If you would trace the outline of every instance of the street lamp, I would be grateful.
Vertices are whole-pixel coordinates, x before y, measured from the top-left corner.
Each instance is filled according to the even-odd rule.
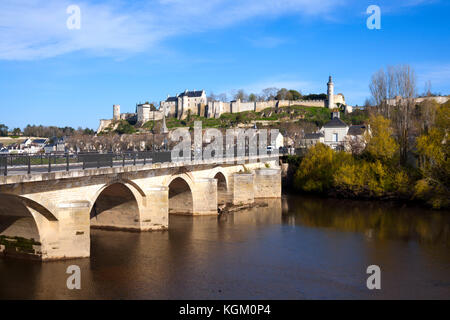
[[[162,133],[164,138],[163,142],[163,146],[165,151],[167,151],[167,143],[166,136],[169,131],[166,125],[166,118],[165,103],[163,106],[163,121],[161,131],[161,135]]]

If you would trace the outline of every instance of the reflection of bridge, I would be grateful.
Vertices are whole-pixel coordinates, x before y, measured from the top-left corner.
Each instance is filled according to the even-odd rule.
[[[86,257],[90,256],[90,227],[143,231],[168,229],[168,214],[209,215],[217,215],[217,208],[219,203],[245,204],[252,203],[255,198],[279,198],[281,194],[281,177],[278,165],[278,156],[260,155],[228,159],[220,164],[215,160],[204,160],[150,163],[143,160],[120,165],[115,159],[110,165],[84,169],[72,165],[70,170],[38,171],[27,172],[27,164],[25,171],[0,177],[0,251],[7,255],[26,256],[44,260],[65,258]],[[65,167],[64,162],[58,166]]]

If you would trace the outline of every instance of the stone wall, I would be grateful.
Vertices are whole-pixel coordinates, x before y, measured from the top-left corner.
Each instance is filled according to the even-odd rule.
[[[279,198],[281,194],[281,173],[280,169],[268,169],[264,168],[264,169],[255,170],[255,174],[254,187],[255,187],[254,196],[256,198]]]
[[[250,173],[236,173],[232,175],[233,185],[233,204],[235,205],[250,204],[254,202],[254,174]]]

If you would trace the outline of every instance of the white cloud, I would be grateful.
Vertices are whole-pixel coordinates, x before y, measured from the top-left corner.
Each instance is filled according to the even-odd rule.
[[[92,3],[63,0],[1,0],[0,5],[0,59],[9,60],[28,60],[46,58],[81,50],[100,55],[119,55],[140,52],[154,48],[163,40],[170,36],[205,31],[215,28],[223,28],[255,17],[274,18],[284,14],[296,14],[320,17],[342,3],[343,0],[326,0],[322,1],[308,0],[242,0],[238,1],[220,0],[160,0],[147,3],[141,2],[126,5],[120,1],[109,1]],[[66,23],[69,16],[66,12],[67,7],[73,3],[81,7],[81,30],[67,30]]]

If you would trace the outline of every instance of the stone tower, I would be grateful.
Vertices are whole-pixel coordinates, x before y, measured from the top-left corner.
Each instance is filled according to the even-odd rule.
[[[333,77],[329,76],[329,81],[327,84],[328,105],[328,108],[331,109],[335,108],[334,99],[334,83],[332,82],[332,78]]]
[[[113,105],[113,120],[116,121],[120,120],[120,105]]]

